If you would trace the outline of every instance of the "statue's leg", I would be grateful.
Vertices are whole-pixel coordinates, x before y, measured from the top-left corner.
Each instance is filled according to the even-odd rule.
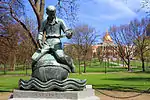
[[[71,72],[75,72],[75,64],[74,66],[72,58],[64,54],[63,50],[56,50],[55,53],[56,57],[58,60],[58,62],[63,64],[68,65],[71,70]]]
[[[56,44],[54,47],[54,49],[51,49],[51,51],[53,55],[57,61],[58,62],[62,64],[68,65],[72,72],[75,72],[75,65],[73,64],[73,60],[71,59],[72,58],[64,54],[64,52],[61,47],[61,42],[60,44]]]
[[[45,45],[41,50],[37,50],[33,55],[32,58],[33,62],[32,60],[32,65],[33,67],[42,56],[43,56],[49,51],[50,47],[47,45]]]

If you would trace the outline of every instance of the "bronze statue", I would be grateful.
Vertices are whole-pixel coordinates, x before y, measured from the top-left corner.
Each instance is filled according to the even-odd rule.
[[[75,65],[74,67],[73,61],[69,56],[65,55],[63,50],[62,48],[62,44],[60,38],[65,36],[69,39],[72,37],[73,31],[66,26],[63,20],[56,17],[56,8],[53,6],[49,6],[46,8],[46,12],[48,16],[47,19],[42,22],[41,27],[39,31],[37,40],[40,47],[33,55],[32,58],[33,62],[32,63],[32,78],[28,81],[20,80],[20,88],[23,89],[28,89],[47,90],[54,90],[52,89],[64,90],[68,89],[81,90],[85,87],[86,81],[86,80],[71,79],[67,78],[70,72],[74,72]],[[43,42],[44,30],[46,33],[46,40],[44,41]],[[62,35],[61,33],[61,29],[65,34],[66,35]]]

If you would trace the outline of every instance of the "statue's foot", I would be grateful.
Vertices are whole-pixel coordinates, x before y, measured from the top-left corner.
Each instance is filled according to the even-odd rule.
[[[70,68],[72,73],[75,73],[75,66],[72,60],[71,68]]]
[[[72,73],[75,73],[75,69],[74,66],[71,70]]]
[[[32,69],[34,66],[37,62],[38,61],[32,60]]]

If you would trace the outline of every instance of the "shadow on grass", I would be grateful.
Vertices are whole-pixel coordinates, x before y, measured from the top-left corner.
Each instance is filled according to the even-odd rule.
[[[0,89],[0,92],[12,92],[12,90],[10,89],[6,90],[4,89]]]
[[[136,71],[132,73],[146,73],[150,74],[150,71],[144,71],[146,72],[140,71]]]
[[[138,77],[127,77],[125,78],[112,78],[102,79],[105,80],[109,80],[122,81],[150,81],[150,78]]]

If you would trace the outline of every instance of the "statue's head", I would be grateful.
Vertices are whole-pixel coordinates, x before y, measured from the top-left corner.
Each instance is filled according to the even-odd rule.
[[[55,17],[56,15],[56,10],[55,6],[48,6],[46,9],[46,14],[50,17]]]

